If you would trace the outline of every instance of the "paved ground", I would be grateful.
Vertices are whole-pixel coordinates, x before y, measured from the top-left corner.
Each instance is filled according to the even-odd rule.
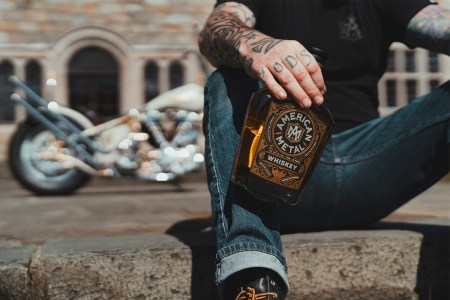
[[[94,180],[76,193],[70,196],[38,197],[23,189],[8,174],[5,164],[1,165],[0,190],[0,240],[16,240],[25,243],[40,243],[50,239],[64,239],[78,237],[105,236],[114,236],[145,233],[162,233],[175,224],[182,221],[186,224],[191,224],[193,230],[210,230],[210,215],[209,196],[203,172],[192,175],[178,187],[171,184],[164,184],[106,179]],[[429,224],[450,226],[450,180],[444,180],[393,213],[385,221],[397,223]]]
[[[0,240],[15,240],[24,243],[40,244],[49,239],[62,239],[97,236],[107,236],[134,235],[144,233],[162,233],[177,222],[191,219],[202,220],[209,225],[209,204],[207,187],[203,179],[203,174],[196,174],[194,180],[187,181],[179,186],[164,183],[160,184],[131,181],[110,180],[106,179],[93,181],[87,186],[76,193],[68,196],[38,197],[23,189],[12,178],[1,178],[0,187]]]
[[[204,274],[214,274],[214,239],[211,230],[209,197],[203,172],[191,175],[180,186],[132,181],[97,179],[70,196],[38,197],[23,189],[9,175],[5,164],[0,165],[0,300],[5,294],[7,299],[59,299],[76,298],[79,293],[86,293],[86,299],[118,299],[120,294],[126,298],[169,299],[217,299],[212,277]],[[450,179],[439,183],[392,214],[372,230],[282,235],[291,274],[291,299],[332,299],[379,299],[421,299],[447,299],[450,292],[448,286],[450,262],[448,255],[450,235]],[[155,298],[155,290],[159,296]]]

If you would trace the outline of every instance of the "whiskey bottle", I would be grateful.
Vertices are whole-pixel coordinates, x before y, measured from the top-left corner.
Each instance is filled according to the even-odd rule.
[[[264,88],[252,94],[247,110],[241,134],[240,142],[234,164],[232,176],[232,181],[250,191],[271,199],[284,201],[290,204],[296,204],[320,157],[332,132],[335,123],[329,111],[323,104],[319,106],[313,105],[308,109],[303,108],[290,99],[281,101],[271,96],[267,89]],[[310,53],[314,55],[318,63],[322,66],[326,58],[326,53],[316,48],[309,48]]]

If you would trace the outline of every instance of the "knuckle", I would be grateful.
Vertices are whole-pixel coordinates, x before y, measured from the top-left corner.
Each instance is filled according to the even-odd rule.
[[[277,84],[275,80],[270,80],[268,79],[264,81],[265,86],[270,90],[272,91],[276,91],[280,89],[279,85]]]
[[[251,71],[255,74],[259,74],[258,75],[265,69],[262,66],[254,65],[251,67]]]
[[[311,95],[318,94],[319,92],[317,88],[307,87],[309,88],[304,88],[305,93],[309,95]]]
[[[297,40],[287,40],[287,41],[289,44],[290,45],[297,48],[300,47],[301,47],[300,41],[299,43]]]
[[[281,85],[286,86],[291,84],[292,82],[292,77],[287,75],[283,75],[278,78],[278,79]]]
[[[320,91],[324,91],[325,92],[327,90],[325,85],[323,84],[318,84],[317,87]]]
[[[318,63],[316,62],[311,63],[307,68],[307,71],[312,74],[317,72],[320,71],[320,67]]]
[[[294,76],[297,80],[302,81],[308,77],[308,75],[309,75],[307,70],[305,69],[301,69],[297,71],[294,74]]]

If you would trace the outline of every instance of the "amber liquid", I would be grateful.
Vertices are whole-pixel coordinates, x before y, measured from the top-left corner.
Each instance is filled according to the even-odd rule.
[[[241,134],[241,142],[240,142],[236,158],[234,164],[234,170],[232,176],[232,181],[240,185],[246,186],[249,175],[249,170],[256,152],[256,148],[258,144],[265,124],[266,116],[268,109],[267,101],[258,101],[252,98],[248,106],[255,109],[248,109],[247,112],[244,125]]]
[[[240,145],[239,153],[243,153],[238,156],[235,162],[235,166],[236,172],[233,173],[233,178],[232,180],[239,184],[245,184],[247,181],[249,170],[255,155],[256,149],[263,129],[263,125],[259,125],[257,128],[253,127],[244,127],[242,134],[242,142]]]

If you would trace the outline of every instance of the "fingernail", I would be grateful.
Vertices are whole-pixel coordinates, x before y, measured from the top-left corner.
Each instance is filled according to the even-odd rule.
[[[282,99],[286,98],[287,94],[283,91],[280,91],[278,94],[279,99]]]
[[[311,106],[311,102],[309,98],[306,98],[302,100],[302,106],[305,108],[309,108]]]
[[[314,102],[318,105],[322,104],[323,100],[324,100],[323,97],[319,96],[317,96],[314,98]]]

